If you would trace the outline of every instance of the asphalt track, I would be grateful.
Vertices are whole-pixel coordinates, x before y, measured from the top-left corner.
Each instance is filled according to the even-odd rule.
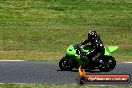
[[[58,62],[48,61],[0,61],[0,83],[49,83],[66,84],[76,84],[76,78],[78,74],[78,71],[75,70],[71,71],[60,71],[58,66]],[[128,74],[132,75],[132,63],[117,63],[116,68],[112,71],[105,74]],[[93,72],[87,72],[87,74],[102,74],[101,72],[95,71]],[[128,83],[130,84],[117,84],[120,85],[132,85],[132,82]],[[114,85],[116,85],[115,83]],[[104,72],[103,73],[104,75]]]

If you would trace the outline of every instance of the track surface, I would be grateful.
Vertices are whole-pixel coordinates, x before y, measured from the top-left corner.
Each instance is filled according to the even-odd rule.
[[[78,74],[78,72],[76,70],[72,71],[60,71],[58,66],[58,62],[41,61],[18,61],[14,62],[6,61],[0,61],[0,83],[61,83],[76,84],[76,77]],[[116,68],[112,71],[106,74],[128,74],[132,75],[132,63],[117,63]],[[99,74],[103,74],[97,71],[93,73]],[[132,85],[132,82],[128,83],[130,84],[122,84],[125,85]],[[87,72],[90,73],[91,75],[91,72]]]

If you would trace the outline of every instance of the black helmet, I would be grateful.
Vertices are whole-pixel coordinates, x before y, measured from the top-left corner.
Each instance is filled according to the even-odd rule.
[[[95,39],[97,35],[96,31],[94,30],[90,31],[88,33],[88,38],[93,39]]]

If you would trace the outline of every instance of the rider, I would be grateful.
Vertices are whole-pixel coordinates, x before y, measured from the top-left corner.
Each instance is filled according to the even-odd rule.
[[[82,45],[80,46],[84,45],[88,43],[90,43],[90,49],[87,53],[83,53],[84,56],[87,56],[87,58],[93,60],[91,61],[96,61],[96,59],[100,56],[104,54],[104,46],[102,41],[101,40],[99,34],[98,36],[95,30],[91,30],[93,31],[89,31],[88,34],[88,39],[87,39],[79,44]]]

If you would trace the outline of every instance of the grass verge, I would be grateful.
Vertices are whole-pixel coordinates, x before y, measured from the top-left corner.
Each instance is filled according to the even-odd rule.
[[[115,56],[119,57],[120,58],[116,58],[120,61],[132,61],[131,55],[132,49],[132,35],[131,37],[132,29],[132,1],[130,0],[74,0],[20,0],[1,0],[0,3],[0,55],[1,55],[0,59],[14,59],[37,60],[49,60],[49,58],[55,58],[54,60],[60,59],[64,54],[65,51],[67,47],[71,44],[85,40],[87,37],[87,32],[92,29],[96,29],[99,34],[100,34],[103,41],[105,45],[118,45],[119,47],[119,51],[115,52]]]
[[[0,88],[92,88],[90,87],[95,88],[132,88],[132,86],[98,86],[94,85],[96,86],[92,85],[78,85],[74,84],[76,85],[68,84],[2,84],[1,83]]]

